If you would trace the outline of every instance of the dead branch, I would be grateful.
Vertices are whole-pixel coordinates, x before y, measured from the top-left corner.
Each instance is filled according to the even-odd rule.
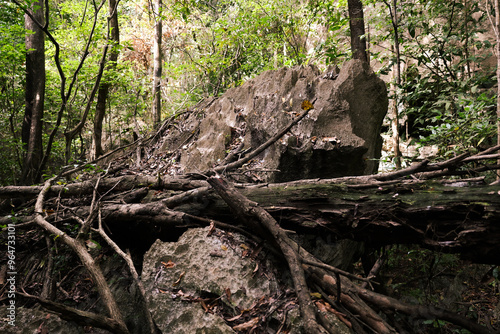
[[[383,181],[374,188],[371,182],[362,184],[340,183],[335,180],[306,180],[257,186],[238,185],[242,194],[254,202],[263,203],[266,210],[290,229],[307,229],[323,235],[329,234],[338,239],[347,238],[367,242],[376,246],[391,244],[418,244],[430,249],[444,252],[461,254],[462,258],[479,263],[499,264],[500,245],[496,241],[500,236],[497,223],[500,219],[500,186],[467,186],[482,181],[478,179],[455,180],[450,186],[421,180]],[[101,208],[104,219],[110,222],[140,222],[150,227],[159,226],[163,229],[189,225],[190,218],[180,211],[187,209],[189,214],[215,220],[224,221],[227,216],[227,204],[217,199],[205,186],[165,198],[146,203],[118,204],[103,203]],[[73,216],[87,217],[91,211],[89,207],[80,206],[58,213],[60,219],[67,219]],[[9,224],[14,218],[19,222],[30,222],[35,216],[25,216],[15,217],[5,216],[0,218],[0,224]],[[53,223],[54,214],[46,218]],[[207,181],[195,181],[206,186]],[[55,210],[56,206],[45,208]]]
[[[149,327],[149,332],[152,334],[158,334],[159,332],[157,327],[151,314],[147,309],[146,295],[146,291],[135,268],[135,266],[132,260],[130,253],[126,253],[107,235],[102,226],[102,218],[100,210],[98,216],[98,229],[96,230],[99,234],[113,249],[126,263],[133,278],[139,290],[141,298],[142,306],[144,308]]]
[[[274,136],[261,145],[246,157],[226,165],[215,167],[212,172],[219,173],[231,170],[238,168],[242,166],[261,153],[266,149],[273,144],[289,131],[292,127],[300,121],[308,114],[310,109],[306,108],[306,110],[296,118],[290,122],[287,126],[280,131]]]
[[[491,334],[498,333],[476,323],[458,314],[442,309],[430,306],[416,305],[410,305],[393,298],[379,294],[356,285],[343,277],[342,282],[343,289],[342,294],[342,303],[349,309],[360,316],[375,332],[380,333],[385,332],[385,326],[381,327],[382,323],[374,321],[375,318],[363,314],[371,311],[360,307],[360,302],[354,302],[356,298],[360,298],[381,310],[400,312],[422,319],[442,319],[466,329],[474,333],[485,334]],[[308,266],[307,269],[312,280],[330,294],[336,295],[337,291],[337,280],[333,277],[322,270],[313,266]]]
[[[489,334],[500,333],[497,331],[493,331],[470,320],[463,316],[453,312],[431,306],[415,305],[410,305],[402,302],[394,298],[382,295],[369,290],[363,289],[353,284],[348,287],[364,300],[382,309],[400,312],[423,319],[441,319],[457,325],[470,331],[473,333],[484,334]]]
[[[456,175],[450,168],[456,169],[465,163],[477,160],[489,159],[489,154],[500,150],[500,145],[497,145],[475,155],[469,158],[470,153],[466,152],[458,156],[442,162],[438,162],[430,165],[428,159],[404,169],[396,171],[373,176],[374,179],[380,181],[394,180],[411,174],[431,172],[449,170],[449,175]]]
[[[361,281],[367,284],[370,283],[379,284],[376,282],[374,282],[367,278],[360,277],[345,271],[321,262],[317,262],[306,259],[302,259],[302,262],[309,265],[318,267],[332,272],[349,278],[352,279]]]
[[[208,185],[205,181],[197,180],[189,180],[181,177],[171,178],[163,178],[156,176],[129,175],[118,177],[111,177],[102,179],[97,189],[101,193],[108,191],[112,189],[116,192],[121,192],[143,187],[147,187],[151,189],[164,189],[184,191],[201,187]],[[95,180],[91,179],[83,182],[73,183],[58,185],[52,185],[47,192],[47,196],[55,196],[60,192],[62,197],[72,197],[92,194],[95,186]],[[44,186],[6,186],[0,188],[0,198],[17,198],[21,197],[32,198],[36,197],[42,190]]]
[[[87,270],[88,270],[95,282],[97,288],[104,304],[108,311],[110,316],[118,325],[118,330],[114,333],[123,334],[127,334],[129,333],[121,313],[102,272],[92,257],[87,250],[82,240],[72,238],[64,232],[48,222],[43,216],[43,205],[45,197],[55,177],[45,182],[44,186],[37,198],[35,206],[35,219],[38,225],[49,232],[60,237],[62,241],[70,247],[78,256]]]

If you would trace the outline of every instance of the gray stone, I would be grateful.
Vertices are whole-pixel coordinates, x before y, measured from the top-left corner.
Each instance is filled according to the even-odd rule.
[[[231,308],[249,309],[253,302],[264,296],[273,294],[277,288],[276,281],[252,274],[257,264],[250,259],[242,256],[243,249],[240,245],[245,241],[235,234],[236,242],[225,243],[215,236],[207,236],[209,228],[203,229],[190,229],[181,236],[178,242],[164,242],[157,240],[145,255],[144,260],[142,279],[147,290],[149,308],[159,328],[165,333],[235,333],[219,316],[205,312],[199,302],[190,302],[186,300],[192,297],[211,296],[219,296]],[[168,263],[169,260],[176,264],[173,268],[166,268],[161,262]],[[226,288],[231,292],[231,301],[226,297]]]
[[[219,236],[207,236],[209,228],[194,228],[184,233],[177,242],[164,242],[157,240],[145,255],[142,277],[148,296],[148,306],[159,328],[165,333],[215,333],[236,333],[219,316],[208,313],[201,307],[199,302],[189,302],[193,297],[208,296],[218,296],[228,309],[234,308],[234,315],[238,315],[240,310],[251,309],[263,298],[275,295],[278,290],[277,279],[287,283],[289,290],[292,284],[286,270],[277,271],[266,270],[266,276],[259,276],[255,271],[257,263],[243,255],[245,238],[235,233],[231,234],[232,242],[221,241]],[[295,307],[289,310],[286,317],[286,325],[291,333],[299,334],[304,333],[299,308]],[[349,329],[333,314],[325,314],[339,333],[350,333]],[[164,264],[170,261],[176,265],[168,269]],[[226,289],[231,290],[231,301],[227,298]],[[279,324],[285,319],[278,317],[275,322]],[[273,265],[267,262],[268,269]],[[275,262],[273,268],[277,268]]]
[[[279,172],[264,172],[261,177],[264,181],[279,182],[307,178],[326,178],[374,173],[377,169],[382,143],[380,132],[383,119],[387,111],[387,92],[385,83],[374,74],[367,64],[357,60],[351,60],[344,65],[337,76],[324,75],[314,66],[288,68],[266,72],[240,86],[229,90],[219,98],[210,100],[201,104],[190,119],[198,125],[186,126],[186,132],[165,137],[185,138],[186,134],[199,129],[197,139],[181,146],[172,139],[165,140],[173,145],[164,145],[164,149],[173,149],[181,147],[181,169],[185,172],[198,172],[211,168],[223,159],[237,142],[243,141],[244,148],[256,148],[283,128],[299,113],[303,112],[301,105],[304,100],[310,101],[314,106],[307,116],[277,143],[266,150],[253,162],[252,169],[279,170]]]

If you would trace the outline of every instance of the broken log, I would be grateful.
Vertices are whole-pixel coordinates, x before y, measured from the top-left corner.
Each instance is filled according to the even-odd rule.
[[[335,239],[349,239],[366,242],[375,247],[392,244],[418,244],[426,248],[443,252],[460,254],[463,259],[478,263],[500,264],[500,245],[497,241],[500,237],[500,186],[475,186],[457,187],[430,180],[426,181],[404,180],[383,184],[370,182],[360,183],[359,177],[342,182],[337,179],[327,180],[305,180],[278,184],[258,185],[236,185],[244,196],[259,204],[288,229],[325,236],[329,235]],[[204,187],[185,192],[166,193],[158,189],[156,184],[147,189],[152,193],[147,203],[127,203],[115,200],[111,203],[102,201],[102,213],[106,222],[118,221],[122,224],[140,222],[144,228],[148,224],[166,227],[187,225],[184,213],[222,221],[231,220],[226,204]],[[207,181],[162,182],[163,187],[176,188],[182,187],[207,186]],[[83,217],[89,213],[89,206],[82,206],[69,210]],[[5,224],[13,221],[11,216],[0,217],[0,223]],[[136,187],[144,187],[144,179],[139,177],[135,183]],[[134,182],[126,177],[127,184],[126,189],[132,189]],[[20,217],[18,221],[32,221],[34,216]],[[457,180],[456,184],[467,185],[467,181]],[[57,205],[53,205],[45,210],[55,210]],[[104,192],[108,187],[98,189]],[[82,188],[75,184],[74,189]],[[107,184],[103,178],[100,183]],[[90,191],[91,184],[86,185]],[[114,180],[108,186],[118,181]]]
[[[320,235],[331,234],[340,239],[349,239],[366,242],[377,247],[390,244],[418,244],[426,248],[438,251],[452,253],[460,253],[462,258],[478,263],[500,264],[500,243],[500,224],[500,186],[452,187],[433,182],[417,183],[400,183],[369,189],[361,189],[347,185],[312,183],[271,185],[262,188],[242,189],[242,193],[254,202],[263,203],[263,208],[275,217],[279,217],[281,224],[286,228]]]

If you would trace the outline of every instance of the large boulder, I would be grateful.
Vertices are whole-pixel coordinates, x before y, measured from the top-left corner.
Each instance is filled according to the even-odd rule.
[[[159,328],[165,333],[235,333],[221,317],[207,312],[201,307],[200,302],[188,302],[202,297],[219,296],[229,305],[243,309],[250,308],[253,302],[263,297],[268,296],[276,292],[277,286],[273,281],[253,274],[256,264],[249,258],[243,258],[242,254],[244,241],[223,241],[214,235],[209,236],[209,228],[203,229],[191,229],[184,233],[177,242],[164,242],[157,240],[145,255],[144,259],[142,279],[147,291],[149,308]],[[227,301],[227,291],[231,291],[231,302]],[[171,262],[171,267],[164,265]]]
[[[225,309],[225,319],[243,317],[237,321],[246,323],[245,316],[259,321],[249,326],[247,330],[254,325],[267,329],[271,334],[284,325],[290,333],[304,333],[298,305],[293,297],[286,299],[292,289],[291,279],[286,269],[268,254],[255,259],[259,253],[246,238],[236,233],[229,233],[218,230],[212,231],[209,227],[188,229],[176,242],[163,242],[158,239],[144,256],[142,279],[146,291],[149,309],[160,330],[165,333],[187,334],[198,333],[222,334],[237,333],[230,325],[235,326],[238,322],[224,320],[220,310]],[[351,333],[344,323],[330,313],[329,318],[333,326],[338,329],[338,333]],[[222,304],[216,308],[207,311],[210,298]],[[204,308],[201,301],[204,297],[206,301]],[[270,308],[275,310],[269,313]]]
[[[240,86],[229,90],[219,98],[207,100],[193,113],[198,122],[183,133],[178,133],[165,144],[164,150],[172,150],[174,141],[183,143],[180,164],[184,172],[198,172],[211,168],[222,160],[234,147],[256,148],[286,126],[298,113],[303,112],[301,105],[304,100],[310,101],[314,106],[307,116],[277,143],[266,150],[250,166],[253,171],[266,170],[259,175],[262,180],[276,182],[308,178],[330,178],[351,175],[360,175],[376,172],[382,145],[380,134],[383,119],[387,110],[388,101],[385,83],[373,73],[368,64],[357,60],[350,60],[337,74],[334,70],[323,74],[314,66],[287,68],[266,72]],[[188,143],[187,138],[198,132],[196,140]]]

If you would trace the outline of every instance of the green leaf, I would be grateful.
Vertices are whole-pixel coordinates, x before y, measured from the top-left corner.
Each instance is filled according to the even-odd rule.
[[[414,38],[415,38],[415,26],[412,24],[411,23],[408,27],[408,31],[411,37]]]

